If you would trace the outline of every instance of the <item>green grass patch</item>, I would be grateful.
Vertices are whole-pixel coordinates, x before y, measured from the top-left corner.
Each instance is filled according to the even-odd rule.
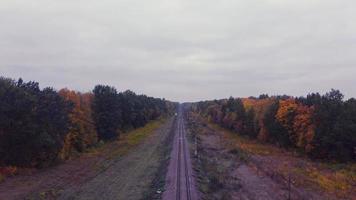
[[[148,123],[143,127],[132,130],[121,134],[119,138],[116,140],[104,143],[99,144],[98,146],[91,149],[85,155],[90,157],[95,155],[95,157],[100,156],[104,157],[104,161],[98,163],[93,166],[94,170],[99,171],[103,171],[111,165],[113,160],[116,160],[127,154],[130,150],[138,145],[153,133],[157,129],[161,126],[166,122],[167,118],[161,118]]]
[[[128,144],[128,145],[133,146],[138,144],[151,133],[160,127],[166,120],[167,119],[160,119],[158,120],[157,120],[150,122],[143,127],[139,128],[124,134],[124,138],[122,139],[126,139]]]
[[[142,142],[142,141],[148,137],[157,129],[163,124],[165,123],[167,119],[165,118],[160,118],[160,119],[152,121],[148,123],[143,127],[135,129],[131,131],[124,133],[122,133],[119,139],[115,141],[114,140],[111,144],[107,144],[111,147],[109,147],[110,151],[106,154],[109,159],[112,159],[120,157],[124,155],[129,152],[130,149],[136,146]],[[107,148],[105,144],[100,148]]]

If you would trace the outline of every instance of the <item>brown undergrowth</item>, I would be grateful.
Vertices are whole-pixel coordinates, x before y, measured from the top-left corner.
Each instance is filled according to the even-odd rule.
[[[192,147],[192,152],[197,152],[193,158],[193,165],[197,175],[197,180],[202,199],[222,199],[231,200],[234,193],[233,191],[241,187],[239,180],[231,176],[230,175],[240,162],[241,161],[245,160],[245,156],[239,156],[245,154],[237,149],[231,146],[229,151],[217,144],[220,138],[208,131],[194,120],[188,119],[188,138]]]
[[[262,172],[268,175],[280,183],[287,182],[290,175],[293,186],[297,187],[308,188],[313,191],[317,191],[322,194],[335,196],[335,198],[346,199],[352,199],[356,194],[356,163],[350,163],[345,164],[335,163],[330,163],[319,161],[313,161],[308,158],[290,150],[282,149],[270,144],[265,144],[239,135],[231,131],[209,122],[202,118],[206,126],[220,133],[222,137],[237,149],[236,151],[244,152],[244,158],[257,172]]]

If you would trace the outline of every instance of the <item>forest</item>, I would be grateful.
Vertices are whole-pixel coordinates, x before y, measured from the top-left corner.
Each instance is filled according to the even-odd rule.
[[[294,150],[302,155],[306,155],[313,159],[341,162],[354,162],[356,158],[356,99],[352,98],[344,101],[344,95],[338,90],[333,89],[323,95],[316,93],[309,94],[305,97],[294,97],[285,95],[281,96],[270,96],[263,94],[258,97],[240,98],[232,98],[209,101],[203,101],[192,104],[192,111],[198,113],[210,121],[235,132],[240,135],[266,143],[271,143],[283,148]]]
[[[99,143],[117,139],[120,133],[143,126],[150,121],[173,114],[176,108],[176,103],[157,98],[149,97],[145,95],[138,95],[131,91],[118,92],[114,87],[103,85],[97,85],[91,92],[83,93],[65,88],[58,91],[49,87],[41,89],[38,82],[31,81],[25,82],[21,79],[15,80],[8,78],[0,77],[0,166],[36,167],[40,168],[52,165],[61,160],[66,160],[74,154],[83,152]]]

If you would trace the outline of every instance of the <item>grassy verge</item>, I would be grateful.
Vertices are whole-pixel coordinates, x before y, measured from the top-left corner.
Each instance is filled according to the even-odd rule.
[[[166,176],[170,159],[170,154],[172,149],[173,143],[174,134],[177,121],[175,117],[169,132],[161,146],[162,151],[160,151],[160,158],[159,162],[160,164],[155,174],[148,191],[146,191],[143,199],[146,200],[156,200],[161,199],[161,196],[164,191],[165,181]]]
[[[118,147],[108,155],[110,156],[108,157],[113,158],[118,157],[123,155],[127,153],[130,149],[136,146],[142,142],[142,141],[148,137],[157,129],[166,122],[167,118],[163,118],[150,122],[143,127],[124,133],[121,135],[117,142],[118,143]]]
[[[102,144],[95,148],[93,148],[84,155],[87,156],[101,156],[105,158],[105,160],[97,163],[94,167],[95,170],[102,171],[109,167],[112,163],[119,159],[126,154],[132,149],[138,145],[152,134],[156,130],[166,122],[168,118],[160,118],[160,119],[152,121],[148,123],[143,127],[126,132],[121,134],[117,140],[109,142],[105,144]]]

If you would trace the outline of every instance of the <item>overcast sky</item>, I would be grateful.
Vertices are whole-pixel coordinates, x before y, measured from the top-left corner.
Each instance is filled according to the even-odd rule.
[[[13,78],[23,77],[26,81],[33,80],[40,82],[41,86],[51,86],[58,89],[65,87],[81,91],[89,91],[98,83],[115,86],[120,91],[130,89],[136,92],[177,101],[192,101],[233,96],[245,97],[262,93],[277,94],[304,95],[310,92],[324,92],[332,88],[340,89],[348,98],[356,96],[356,0],[350,0],[148,0],[0,0],[0,75]]]

